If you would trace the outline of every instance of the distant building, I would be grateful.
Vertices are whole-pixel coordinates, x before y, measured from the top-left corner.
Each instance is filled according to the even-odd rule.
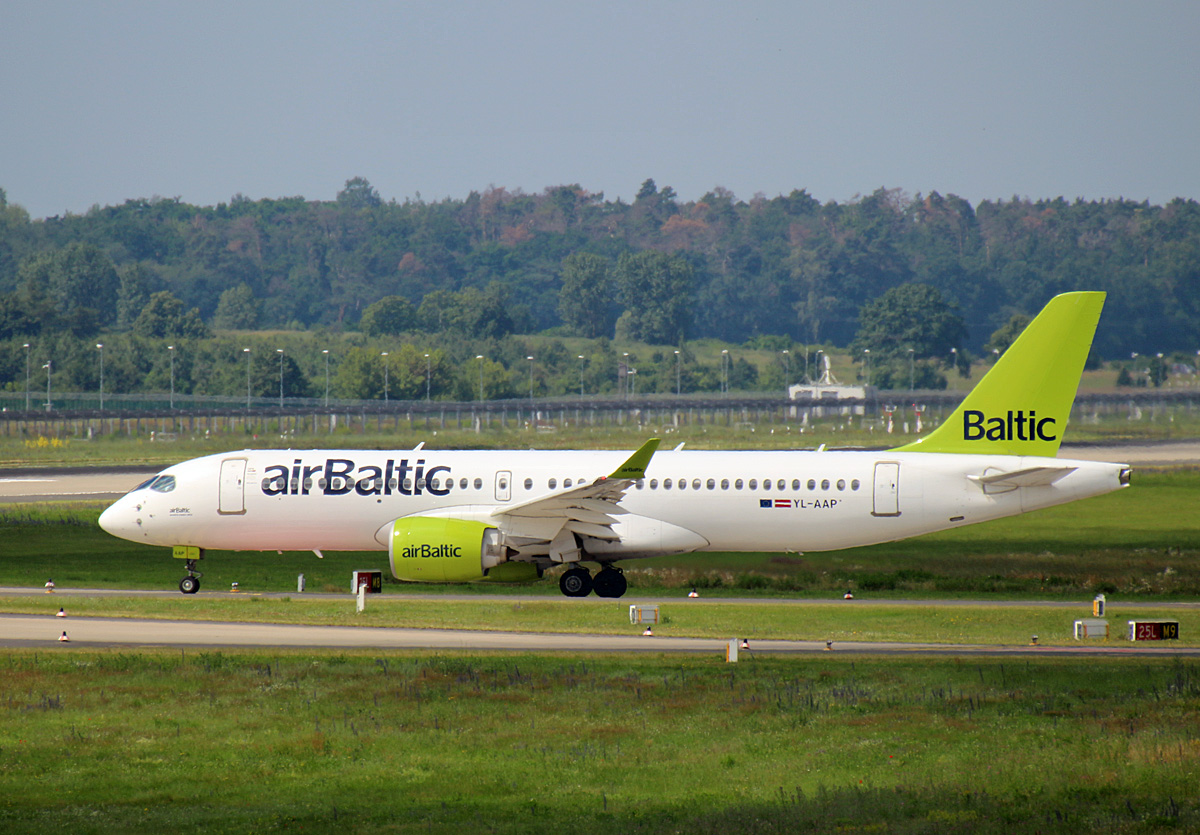
[[[862,400],[875,397],[877,393],[876,387],[864,385],[842,385],[832,374],[828,355],[822,355],[823,367],[821,376],[815,383],[792,385],[788,387],[788,395],[790,400],[804,400],[811,399],[819,403],[843,400]]]

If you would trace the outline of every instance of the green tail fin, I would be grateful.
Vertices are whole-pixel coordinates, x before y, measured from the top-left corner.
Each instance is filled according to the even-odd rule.
[[[896,449],[902,451],[1027,455],[1053,457],[1057,454],[1105,298],[1104,292],[1074,292],[1054,296],[945,422],[926,436]]]

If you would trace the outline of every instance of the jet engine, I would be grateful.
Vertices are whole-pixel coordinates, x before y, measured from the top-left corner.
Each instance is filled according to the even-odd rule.
[[[517,564],[506,563],[508,550],[502,542],[502,534],[497,528],[477,521],[448,518],[414,516],[402,518],[389,523],[386,538],[388,545],[390,567],[394,577],[402,581],[448,583],[476,581],[487,578],[492,569],[497,569],[495,579],[505,581],[537,579],[536,566],[528,564],[528,571],[520,571]]]

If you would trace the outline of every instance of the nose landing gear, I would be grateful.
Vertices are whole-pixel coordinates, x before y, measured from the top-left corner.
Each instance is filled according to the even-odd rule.
[[[189,558],[186,562],[186,568],[188,572],[188,576],[184,577],[179,584],[180,591],[185,594],[194,594],[200,589],[200,578],[204,575],[196,569],[196,560]]]

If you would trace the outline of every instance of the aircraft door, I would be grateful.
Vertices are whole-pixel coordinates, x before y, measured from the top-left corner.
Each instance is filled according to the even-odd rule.
[[[501,502],[507,502],[511,500],[511,484],[512,480],[511,471],[497,471],[495,479],[495,500]]]
[[[218,512],[225,515],[240,514],[245,514],[244,495],[244,487],[247,458],[232,458],[221,461],[219,492],[219,505]]]
[[[872,516],[899,516],[898,498],[899,462],[879,462],[875,464],[874,477],[874,498]]]

